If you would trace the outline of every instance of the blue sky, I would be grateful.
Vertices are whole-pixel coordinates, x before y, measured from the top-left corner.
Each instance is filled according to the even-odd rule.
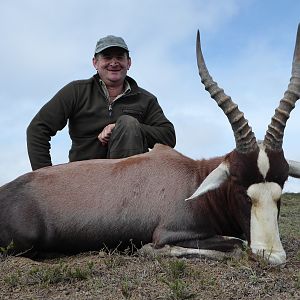
[[[196,30],[200,30],[204,55],[210,73],[240,107],[259,139],[263,139],[268,124],[289,82],[297,26],[300,21],[300,1],[296,0],[223,0],[184,0],[145,0],[110,1],[94,0],[77,1],[65,0],[40,1],[36,0],[3,0],[0,4],[1,67],[0,76],[0,99],[1,103],[0,118],[1,133],[0,138],[0,185],[5,183],[31,170],[26,149],[26,128],[35,114],[63,86],[73,80],[91,77],[95,73],[91,61],[96,42],[99,38],[109,34],[121,36],[126,40],[131,52],[132,66],[128,74],[136,79],[140,86],[155,94],[169,119],[174,123],[177,135],[176,149],[184,154],[197,159],[222,155],[232,150],[235,145],[231,128],[225,116],[201,85],[196,67],[195,46]],[[287,123],[283,145],[287,158],[300,161],[300,100]],[[51,153],[54,164],[67,162],[70,143],[67,128],[53,137]],[[300,181],[291,178],[286,185],[285,191],[300,192]]]

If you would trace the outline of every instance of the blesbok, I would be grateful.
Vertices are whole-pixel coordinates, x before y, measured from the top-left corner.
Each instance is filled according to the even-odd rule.
[[[151,152],[123,159],[81,161],[43,168],[26,174],[1,187],[0,192],[0,247],[7,247],[13,240],[15,253],[22,252],[27,254],[31,251],[72,253],[82,251],[116,247],[120,244],[126,246],[133,243],[137,248],[149,243],[154,250],[167,252],[173,255],[211,255],[233,250],[246,240],[253,253],[263,256],[275,264],[285,263],[286,255],[280,240],[277,220],[279,212],[282,189],[288,176],[300,177],[299,163],[285,160],[282,146],[285,126],[291,112],[300,95],[300,26],[299,24],[290,83],[272,119],[262,143],[257,142],[254,134],[243,114],[238,107],[211,78],[207,69],[201,52],[199,32],[197,38],[197,57],[200,76],[205,87],[229,119],[235,137],[236,147],[233,151],[223,156],[206,160],[193,160],[166,146],[156,145]]]

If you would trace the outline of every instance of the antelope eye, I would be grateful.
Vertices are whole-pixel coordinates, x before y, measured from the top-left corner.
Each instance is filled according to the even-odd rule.
[[[247,201],[252,204],[252,198],[249,196],[247,196]]]

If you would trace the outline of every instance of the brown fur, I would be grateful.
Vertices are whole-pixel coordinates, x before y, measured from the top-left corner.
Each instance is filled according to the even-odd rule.
[[[6,246],[13,240],[16,246],[16,251],[23,251],[30,248],[40,251],[74,252],[98,249],[104,246],[115,247],[122,242],[125,247],[132,242],[139,246],[153,241],[158,247],[166,244],[181,245],[190,247],[215,248],[229,251],[233,246],[222,239],[221,235],[244,236],[249,237],[249,209],[243,207],[244,188],[237,188],[234,177],[220,188],[190,202],[183,201],[192,194],[204,179],[224,158],[235,162],[232,167],[238,169],[240,164],[238,155],[234,152],[226,156],[207,160],[195,161],[166,146],[156,145],[151,152],[123,159],[82,161],[45,168],[25,174],[0,189],[0,246]]]

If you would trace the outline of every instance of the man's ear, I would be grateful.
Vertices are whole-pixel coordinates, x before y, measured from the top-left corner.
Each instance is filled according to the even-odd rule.
[[[131,59],[129,56],[128,61],[127,70],[129,70],[131,66]]]
[[[92,60],[93,65],[97,71],[97,64],[96,66],[97,60],[96,56],[95,58],[94,56]]]

